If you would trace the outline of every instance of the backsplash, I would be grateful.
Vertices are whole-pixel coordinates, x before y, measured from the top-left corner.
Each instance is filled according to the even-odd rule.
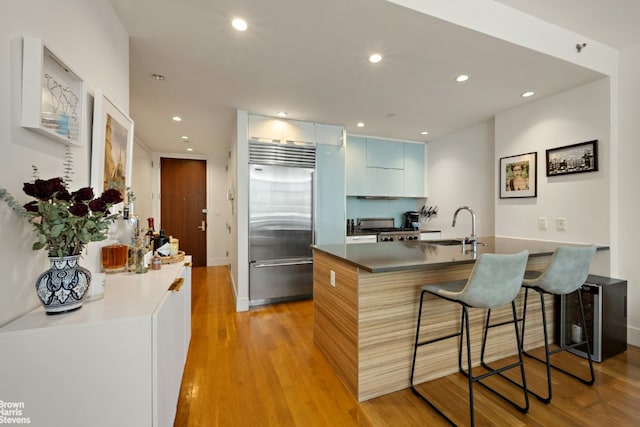
[[[403,213],[407,211],[419,210],[424,203],[424,199],[407,198],[393,199],[366,199],[354,197],[347,197],[346,210],[347,218],[357,220],[357,218],[394,218],[394,227],[402,227]]]

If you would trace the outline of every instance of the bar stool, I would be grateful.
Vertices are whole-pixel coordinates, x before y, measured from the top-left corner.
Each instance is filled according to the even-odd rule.
[[[543,397],[538,392],[528,391],[544,403],[550,403],[552,396],[552,390],[551,367],[590,386],[595,381],[591,351],[586,328],[581,288],[588,276],[590,265],[596,251],[596,245],[585,247],[574,247],[564,246],[556,249],[549,263],[543,272],[526,272],[523,284],[525,291],[524,304],[522,320],[522,344],[523,354],[546,365],[547,381],[547,396]],[[544,294],[565,295],[578,290],[578,297],[582,327],[582,340],[577,343],[568,344],[560,343],[558,348],[550,350],[547,328],[546,308],[544,298]],[[540,298],[543,326],[545,358],[541,359],[529,353],[524,350],[524,341],[528,295],[530,290],[536,291]],[[550,363],[550,356],[582,345],[586,345],[590,377],[581,377]]]
[[[521,288],[528,257],[528,250],[515,254],[481,254],[476,262],[468,280],[462,280],[422,286],[410,379],[412,391],[451,424],[456,425],[449,417],[416,388],[414,382],[417,348],[459,336],[458,359],[459,372],[468,377],[470,424],[474,426],[474,407],[473,384],[477,382],[525,414],[529,408],[529,402],[520,343],[519,331],[514,300]],[[518,362],[475,376],[471,372],[472,365],[470,333],[469,308],[480,308],[488,310],[483,333],[482,357],[484,357],[484,345],[489,328],[514,323],[515,341],[518,352]],[[419,340],[423,308],[426,293],[461,305],[461,323],[459,332],[423,341]],[[521,406],[485,384],[480,380],[519,366],[522,380],[520,387],[523,391],[525,405]],[[489,326],[491,309],[511,303],[513,320]],[[467,358],[467,370],[462,368],[462,337],[466,338]]]

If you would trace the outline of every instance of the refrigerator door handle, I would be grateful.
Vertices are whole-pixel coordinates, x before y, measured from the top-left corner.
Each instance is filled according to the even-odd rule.
[[[254,268],[274,267],[287,266],[300,265],[311,264],[314,262],[311,260],[304,260],[300,261],[280,262],[261,263],[257,262],[252,264]]]

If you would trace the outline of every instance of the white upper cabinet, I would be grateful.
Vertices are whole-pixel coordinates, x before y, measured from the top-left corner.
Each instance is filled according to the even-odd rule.
[[[424,182],[424,173],[425,169],[424,164],[425,147],[424,144],[404,143],[404,188],[403,195],[406,197],[425,197]]]
[[[352,196],[397,197],[425,197],[424,182],[424,160],[425,146],[421,144],[348,135],[346,141],[346,181],[347,195]]]
[[[257,140],[269,142],[294,142],[315,143],[315,123],[295,120],[285,120],[262,116],[249,115],[249,138],[253,140]]]
[[[336,145],[343,145],[345,137],[344,130],[344,126],[331,125],[316,123],[315,126],[316,137],[315,141],[317,144]]]
[[[367,167],[383,168],[388,169],[404,169],[404,144],[393,141],[376,139],[372,138],[367,138]]]
[[[366,138],[352,135],[347,135],[346,152],[346,195],[360,196],[367,195],[366,182]]]

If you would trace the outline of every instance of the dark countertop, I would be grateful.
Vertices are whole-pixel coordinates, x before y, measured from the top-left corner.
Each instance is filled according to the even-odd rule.
[[[483,253],[517,253],[525,249],[529,251],[529,256],[539,256],[550,255],[559,246],[568,245],[577,246],[581,245],[566,243],[490,236],[492,237],[480,237],[477,253],[473,252],[471,245],[467,244],[465,254],[461,250],[461,245],[449,246],[436,244],[432,241],[382,242],[377,243],[355,244],[313,245],[314,249],[336,257],[363,270],[373,273],[396,271],[444,266],[449,264],[468,263],[476,262],[477,256]],[[599,246],[597,250],[605,250],[609,247]]]

